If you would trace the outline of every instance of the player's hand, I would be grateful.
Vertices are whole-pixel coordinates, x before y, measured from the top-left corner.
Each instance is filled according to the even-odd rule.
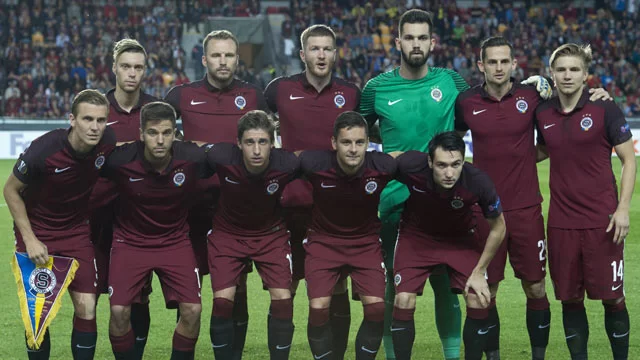
[[[613,240],[614,244],[619,244],[625,239],[629,232],[630,223],[629,214],[628,210],[623,210],[617,209],[612,216],[609,224],[605,232],[609,232],[614,229],[615,229]]]
[[[24,242],[29,259],[33,262],[38,265],[44,265],[49,259],[47,246],[42,242],[35,238]]]
[[[540,96],[542,98],[546,100],[552,97],[553,91],[548,81],[544,77],[537,75],[531,76],[525,80],[522,81],[521,84],[527,85],[534,85]]]
[[[477,296],[483,308],[487,308],[489,306],[491,299],[491,294],[484,274],[479,273],[474,271],[468,279],[465,286],[464,292],[464,296],[467,297],[468,295],[469,289],[473,289]]]
[[[607,100],[612,101],[613,99],[607,91],[603,88],[599,88],[593,89],[593,88],[588,90],[591,95],[589,99],[591,101],[601,100],[605,101]]]

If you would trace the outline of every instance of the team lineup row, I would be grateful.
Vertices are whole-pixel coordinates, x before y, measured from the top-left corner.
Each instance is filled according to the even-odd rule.
[[[75,311],[72,345],[74,359],[93,359],[96,339],[95,294],[109,285],[111,305],[110,338],[116,359],[141,359],[149,327],[147,280],[152,270],[159,274],[167,305],[179,307],[180,317],[174,334],[172,359],[192,358],[200,326],[199,271],[211,270],[214,299],[210,330],[214,355],[220,359],[240,359],[246,333],[246,291],[243,278],[251,258],[270,293],[269,348],[271,359],[288,358],[293,333],[291,296],[305,272],[310,303],[307,337],[315,359],[340,359],[345,355],[350,319],[344,278],[349,274],[364,306],[364,319],[356,340],[356,359],[374,359],[383,339],[387,358],[410,359],[413,344],[415,300],[429,278],[436,297],[437,324],[446,359],[460,358],[460,310],[453,290],[464,293],[468,312],[463,332],[466,359],[499,359],[496,293],[504,272],[507,251],[527,298],[527,325],[534,359],[544,359],[551,318],[544,283],[547,250],[557,298],[563,302],[563,323],[572,359],[586,358],[588,331],[583,296],[603,300],[607,332],[615,359],[627,359],[629,323],[623,292],[623,240],[629,231],[629,204],[635,181],[635,163],[630,130],[621,112],[610,102],[591,99],[584,85],[591,56],[589,49],[568,43],[556,49],[550,61],[558,96],[544,101],[552,92],[546,80],[535,77],[535,87],[514,83],[510,76],[516,65],[510,44],[500,37],[485,40],[478,65],[487,81],[471,89],[455,72],[425,65],[434,44],[430,13],[412,9],[401,16],[396,44],[402,55],[401,67],[372,79],[363,90],[331,76],[335,57],[335,34],[325,25],[312,26],[302,34],[301,58],[307,66],[304,73],[274,80],[264,92],[233,78],[238,59],[238,41],[228,31],[214,31],[205,38],[203,64],[208,70],[204,79],[172,89],[162,104],[139,90],[147,58],[142,45],[125,38],[113,47],[117,87],[104,96],[88,90],[75,98],[69,131],[56,130],[35,141],[21,156],[5,187],[5,198],[15,222],[18,251],[26,251],[34,263],[45,263],[49,253],[75,257],[81,265],[70,289]],[[551,204],[545,241],[535,163],[551,157]],[[369,128],[378,122],[385,153],[365,153]],[[464,163],[464,142],[453,132],[470,130],[474,138],[474,166]],[[623,163],[620,196],[609,164],[612,146]],[[266,113],[252,110],[266,110],[278,115],[283,150],[272,150],[274,128]],[[176,116],[182,119],[185,139],[213,145],[200,146],[187,142],[174,142]],[[28,349],[29,359],[49,358],[48,334],[40,349]],[[385,277],[390,276],[386,297],[395,297],[394,307],[385,310]],[[92,206],[91,231],[84,216]],[[576,185],[576,177],[596,182]],[[534,146],[534,129],[538,126],[538,145]],[[303,173],[306,181],[292,179]],[[115,143],[134,142],[114,148]]]

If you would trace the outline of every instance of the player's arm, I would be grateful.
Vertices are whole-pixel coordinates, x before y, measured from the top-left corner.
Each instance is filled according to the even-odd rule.
[[[164,96],[166,97],[162,100],[165,102],[171,105],[174,109],[176,113],[176,119],[181,118],[180,99],[181,86],[179,85],[178,85],[169,90],[169,92]]]
[[[613,241],[618,244],[624,240],[628,234],[630,225],[629,214],[630,204],[636,179],[636,161],[633,140],[632,138],[614,147],[614,148],[622,164],[622,169],[620,191],[620,198],[616,210],[612,216],[608,227],[606,231],[609,232],[615,228]]]
[[[546,160],[549,156],[545,141],[541,130],[538,123],[537,110],[534,114],[534,125],[537,133],[536,142],[536,162],[540,162]]]
[[[455,113],[454,122],[454,126],[456,132],[461,138],[465,136],[469,128],[465,121],[464,117],[464,113],[462,103],[462,98],[464,95],[459,94],[456,99],[455,104],[455,108],[454,115]]]
[[[16,226],[22,237],[30,260],[37,264],[45,264],[48,260],[48,253],[47,246],[37,239],[32,229],[27,213],[26,206],[22,197],[20,194],[26,189],[27,185],[21,181],[12,173],[7,180],[3,192],[6,203],[13,218]]]

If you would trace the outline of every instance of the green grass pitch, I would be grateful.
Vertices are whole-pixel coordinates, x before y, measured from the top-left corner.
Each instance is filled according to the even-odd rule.
[[[20,319],[15,282],[9,266],[14,240],[10,215],[3,198],[0,201],[0,253],[3,259],[0,280],[0,359],[26,359],[23,324]],[[525,299],[518,281],[512,276],[513,272],[507,268],[507,278],[501,285],[498,300],[501,322],[501,351],[503,360],[530,359],[528,337],[525,322]],[[625,256],[625,286],[632,327],[631,338],[630,359],[640,359],[640,333],[637,329],[640,317],[640,267],[640,249],[638,231],[640,227],[640,191],[637,186],[631,208],[631,235],[627,238]],[[244,359],[268,359],[266,321],[269,302],[268,293],[262,290],[258,275],[255,271],[249,278],[249,304],[250,320]],[[166,359],[170,357],[172,336],[176,316],[174,311],[165,310],[159,283],[153,284],[156,290],[151,297],[151,328],[145,355],[145,359]],[[428,289],[424,296],[419,298],[416,316],[416,337],[414,352],[414,359],[442,359],[440,344],[434,324],[432,293]],[[67,296],[63,301],[63,306],[51,327],[52,359],[71,359],[70,342],[72,311],[71,301]],[[589,352],[592,360],[611,359],[610,347],[604,330],[603,309],[599,301],[587,301],[590,327]],[[294,321],[296,328],[290,359],[307,359],[311,358],[306,336],[308,304],[303,284],[295,301]],[[552,305],[552,321],[550,342],[547,353],[547,359],[569,359],[564,339],[560,303],[554,300],[551,284],[547,276],[547,287]],[[203,310],[200,340],[197,345],[196,359],[213,359],[208,330],[212,299],[208,276],[204,281],[202,294]],[[99,335],[95,359],[113,359],[108,336],[108,326],[109,310],[107,297],[101,297],[98,308],[98,327]],[[346,359],[354,359],[354,341],[362,316],[361,304],[353,301],[350,343]],[[545,209],[548,205],[548,162],[538,165]],[[13,166],[14,161],[2,160],[0,164],[0,185],[3,185]],[[613,159],[616,175],[620,173],[619,160]],[[382,348],[377,359],[384,359]]]

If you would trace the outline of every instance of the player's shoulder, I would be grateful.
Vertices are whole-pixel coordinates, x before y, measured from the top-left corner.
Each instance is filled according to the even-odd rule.
[[[240,89],[257,93],[262,94],[262,92],[261,88],[254,84],[243,80],[237,78],[233,80],[233,87],[237,89]]]
[[[230,165],[242,159],[242,155],[240,150],[236,144],[230,143],[218,143],[214,144],[210,144],[205,147],[205,151],[208,155],[208,157],[218,164],[223,165]]]
[[[68,135],[68,129],[59,128],[48,132],[33,140],[21,156],[32,158],[38,157],[45,158],[49,155],[58,152],[64,148],[65,140]]]
[[[107,160],[106,164],[111,168],[119,167],[132,162],[136,161],[139,153],[144,152],[144,147],[141,141],[133,141],[135,142],[126,143],[116,147],[114,149],[110,154]]]
[[[395,80],[400,78],[398,68],[381,73],[367,81],[363,90],[374,90],[378,87],[385,84],[389,83],[390,80]]]
[[[335,156],[335,152],[328,150],[306,150],[301,152],[299,156],[300,158],[301,167],[304,172],[316,172],[325,170],[331,167],[332,161],[332,156]]]
[[[141,92],[139,103],[142,105],[144,105],[152,102],[161,101],[161,99],[154,96],[145,92]]]
[[[434,76],[443,77],[447,77],[453,79],[457,79],[462,77],[455,70],[447,68],[437,67],[430,67],[429,69],[433,74]]]
[[[273,148],[271,152],[272,169],[277,170],[288,172],[295,172],[300,166],[300,159],[293,153],[289,151],[283,149]]]
[[[547,112],[556,108],[559,108],[559,99],[557,95],[555,95],[549,99],[541,101],[539,105],[536,107],[535,112],[537,116],[545,112]]]
[[[332,82],[333,80],[334,84],[341,88],[348,89],[357,93],[361,92],[360,91],[359,87],[353,83],[342,78],[337,77],[333,77]]]
[[[482,84],[481,84],[474,86],[464,91],[459,94],[457,99],[459,103],[462,103],[472,98],[481,94],[483,89]]]
[[[189,141],[174,141],[173,145],[173,149],[175,156],[184,160],[199,161],[203,159],[206,154],[207,147],[202,147],[193,142]]]
[[[428,154],[420,151],[411,150],[402,154],[396,158],[397,166],[398,171],[405,173],[409,173],[421,171],[428,167]]]
[[[369,166],[378,171],[385,173],[395,173],[398,165],[396,159],[390,155],[382,152],[374,151],[366,152],[366,156],[368,160]]]
[[[192,89],[201,88],[206,85],[205,84],[206,78],[204,78],[199,80],[195,80],[191,82],[185,83],[172,87],[168,92],[166,98],[170,95],[176,94],[180,94],[183,90],[188,89]]]
[[[304,73],[297,73],[297,74],[281,76],[277,77],[268,83],[264,92],[277,90],[281,86],[289,86],[294,85],[302,82],[304,77]]]
[[[483,191],[487,189],[495,188],[493,181],[487,173],[468,162],[464,162],[462,171],[461,178],[465,187],[473,191]]]

